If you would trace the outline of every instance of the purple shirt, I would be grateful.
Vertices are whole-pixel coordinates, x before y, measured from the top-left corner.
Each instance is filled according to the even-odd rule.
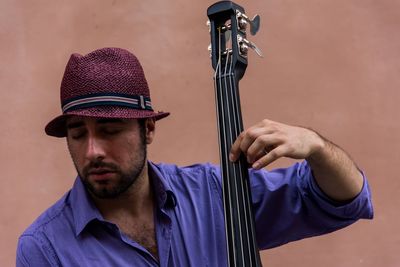
[[[56,203],[41,215],[20,237],[17,250],[17,266],[177,266],[226,266],[226,247],[223,212],[222,193],[219,168],[211,164],[195,165],[183,168],[172,165],[149,163],[149,171],[154,187],[157,204],[155,218],[157,243],[160,262],[156,261],[153,256],[140,245],[126,235],[114,224],[105,220],[95,206],[78,177],[75,182],[73,188]],[[256,220],[257,239],[260,249],[270,248],[303,238],[328,233],[346,226],[361,218],[372,218],[373,212],[369,188],[365,178],[362,191],[354,200],[344,205],[333,202],[319,189],[305,160],[288,168],[268,172],[264,170],[250,170],[252,196]]]

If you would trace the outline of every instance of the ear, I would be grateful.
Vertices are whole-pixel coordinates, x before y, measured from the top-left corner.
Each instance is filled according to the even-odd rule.
[[[150,118],[146,119],[145,128],[146,126],[146,144],[151,144],[153,141],[155,134],[155,120],[153,118]]]

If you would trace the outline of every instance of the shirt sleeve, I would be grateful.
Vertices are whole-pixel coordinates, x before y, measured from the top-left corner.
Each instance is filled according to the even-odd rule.
[[[260,249],[272,248],[286,243],[308,237],[325,234],[339,229],[349,225],[361,218],[371,219],[373,216],[373,211],[369,186],[365,176],[362,190],[357,197],[348,203],[342,204],[336,203],[332,200],[320,190],[313,176],[310,168],[305,160],[288,168],[274,170],[269,172],[264,170],[250,170],[250,180],[252,191],[253,206],[255,214],[257,239]]]
[[[264,170],[250,170],[250,179],[252,194],[253,206],[255,214],[257,239],[260,249],[272,248],[293,241],[308,237],[329,233],[349,225],[362,218],[369,219],[373,218],[373,211],[369,186],[365,176],[363,187],[358,196],[348,203],[337,203],[324,194],[318,186],[306,161],[304,161],[284,169],[277,169],[269,172]]]
[[[36,239],[31,235],[24,235],[20,237],[17,248],[16,263],[16,267],[39,266],[43,267],[50,266],[59,266],[57,263],[52,261],[47,249],[42,245],[40,241]]]

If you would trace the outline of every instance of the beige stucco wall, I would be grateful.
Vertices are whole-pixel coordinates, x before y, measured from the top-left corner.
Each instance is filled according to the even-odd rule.
[[[213,1],[164,0],[148,1],[121,0],[87,1],[70,0],[44,1],[1,0],[0,5],[0,168],[1,172],[0,201],[0,266],[14,266],[17,237],[37,216],[71,187],[75,174],[63,139],[54,139],[44,135],[43,128],[47,121],[59,113],[58,92],[63,70],[71,52],[86,53],[100,47],[115,46],[129,49],[139,57],[145,69],[156,108],[171,111],[172,115],[158,124],[156,142],[150,146],[150,157],[153,161],[186,164],[205,161],[218,162],[218,155],[212,75],[207,48],[209,37],[206,25],[206,9]],[[349,152],[369,177],[375,206],[375,220],[362,222],[330,235],[297,242],[262,253],[264,266],[305,266],[350,267],[400,266],[398,225],[400,217],[398,212],[400,185],[396,170],[400,162],[399,124],[398,118],[400,55],[400,1],[388,0],[254,0],[240,2],[250,15],[257,13],[261,15],[263,25],[258,35],[252,39],[264,52],[265,58],[261,59],[252,54],[246,76],[241,83],[242,106],[245,125],[250,125],[264,118],[313,127]],[[273,166],[283,166],[290,161],[282,160]]]

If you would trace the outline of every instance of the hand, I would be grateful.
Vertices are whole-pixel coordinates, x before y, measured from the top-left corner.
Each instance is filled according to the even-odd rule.
[[[324,146],[324,140],[315,132],[309,129],[300,127],[292,126],[265,119],[254,126],[242,132],[238,137],[232,146],[230,156],[231,161],[236,161],[242,152],[247,157],[247,161],[251,164],[253,168],[258,169],[265,167],[274,161],[282,157],[288,157],[296,159],[305,159]]]

